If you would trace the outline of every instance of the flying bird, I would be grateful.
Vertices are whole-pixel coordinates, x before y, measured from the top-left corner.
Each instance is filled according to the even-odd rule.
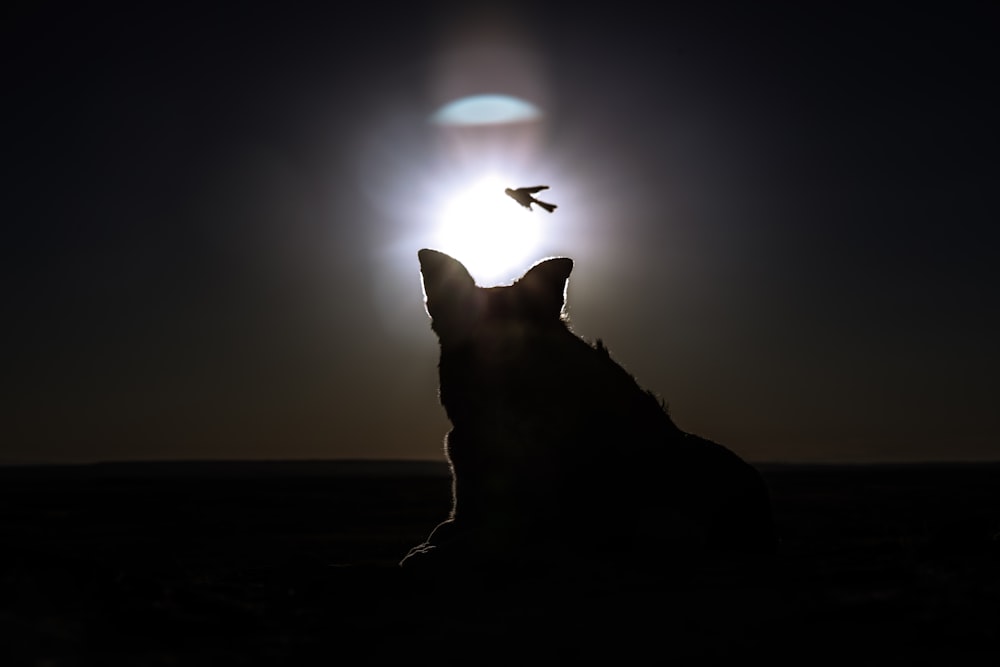
[[[505,193],[527,209],[532,210],[531,205],[533,203],[537,204],[550,213],[554,211],[557,207],[556,205],[538,200],[532,195],[542,190],[548,189],[549,186],[541,185],[539,186],[518,188],[516,189],[506,188]]]

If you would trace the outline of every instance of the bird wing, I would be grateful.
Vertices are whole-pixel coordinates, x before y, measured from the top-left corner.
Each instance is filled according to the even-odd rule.
[[[525,192],[534,194],[538,192],[550,188],[546,185],[538,185],[540,186],[527,187],[519,188],[519,190]]]

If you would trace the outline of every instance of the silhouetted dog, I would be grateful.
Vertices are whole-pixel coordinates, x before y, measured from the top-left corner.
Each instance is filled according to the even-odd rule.
[[[592,346],[569,331],[563,316],[564,294],[573,264],[567,257],[540,261],[513,285],[481,289],[461,263],[442,253],[424,248],[418,252],[428,313],[440,343],[440,399],[453,426],[445,445],[453,476],[452,514],[402,560],[403,566],[531,561],[572,556],[664,558],[670,552],[768,552],[776,546],[767,488],[756,470],[728,449],[678,429],[660,401],[612,359],[601,341]]]

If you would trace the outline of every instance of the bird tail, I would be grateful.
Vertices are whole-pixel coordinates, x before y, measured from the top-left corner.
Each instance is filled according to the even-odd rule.
[[[557,207],[556,205],[544,202],[538,201],[536,199],[536,203],[550,213],[554,211]]]

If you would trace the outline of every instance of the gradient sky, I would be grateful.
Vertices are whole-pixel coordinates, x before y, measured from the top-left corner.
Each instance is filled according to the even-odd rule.
[[[525,177],[513,186],[547,183],[556,214],[522,212],[545,232],[536,254],[511,269],[511,278],[547,254],[573,257],[568,313],[577,334],[602,340],[643,385],[664,397],[680,427],[713,439],[756,461],[886,461],[1000,459],[998,259],[998,11],[992,2],[814,8],[811,3],[570,4],[504,3],[409,3],[395,14],[383,3],[322,3],[322,9],[242,3],[227,7],[23,3],[2,21],[5,63],[4,385],[0,463],[160,459],[441,458],[447,423],[436,397],[437,344],[423,308],[416,250],[434,242],[433,221],[447,197],[482,169],[499,165]],[[516,95],[541,107],[542,119],[510,128],[446,131],[427,121],[442,104],[478,92]]]

